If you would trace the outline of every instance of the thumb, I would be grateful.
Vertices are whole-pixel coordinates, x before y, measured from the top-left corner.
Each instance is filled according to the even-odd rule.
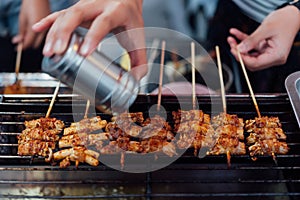
[[[252,50],[259,49],[261,42],[265,41],[269,36],[270,33],[267,31],[266,31],[260,26],[258,29],[245,39],[237,46],[238,50],[242,53],[247,53]]]

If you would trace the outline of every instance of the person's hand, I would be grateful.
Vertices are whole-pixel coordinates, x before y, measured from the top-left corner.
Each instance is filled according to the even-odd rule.
[[[45,35],[45,32],[38,33],[33,31],[32,28],[33,25],[40,20],[50,14],[50,8],[48,0],[22,0],[21,11],[20,9],[19,20],[19,33],[14,38],[13,36],[12,42],[16,44],[17,43],[23,42],[23,49],[30,48],[28,47],[34,48],[38,48],[41,44]]]
[[[234,28],[230,29],[230,33],[242,42],[239,45],[233,37],[228,37],[227,40],[231,48],[231,52],[235,57],[238,61],[237,48],[241,53],[242,57],[245,64],[249,70],[254,71],[261,70],[272,66],[284,64],[286,61],[292,46],[295,37],[300,27],[300,12],[296,7],[292,6],[288,6],[281,9],[275,11],[268,15],[262,23],[250,36]]]
[[[89,29],[80,48],[80,54],[87,57],[97,46],[102,39],[110,32],[116,33],[124,32],[117,37],[120,43],[129,53],[131,60],[132,67],[138,66],[146,64],[146,54],[144,36],[143,28],[144,25],[142,15],[142,0],[81,0],[76,4],[65,10],[51,14],[33,26],[33,29],[38,32],[43,31],[50,28],[43,51],[45,56],[50,56],[54,54],[62,54],[66,49],[72,33],[79,25]],[[135,72],[135,77],[139,79],[146,74],[146,69]],[[137,31],[128,31],[132,29]]]

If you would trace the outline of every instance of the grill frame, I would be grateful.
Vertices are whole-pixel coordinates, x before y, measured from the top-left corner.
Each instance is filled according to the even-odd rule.
[[[252,161],[248,155],[240,156],[232,156],[232,163],[229,169],[226,163],[226,156],[211,156],[201,159],[194,157],[190,149],[181,157],[169,166],[157,171],[143,174],[130,174],[114,170],[101,164],[97,167],[91,167],[87,165],[80,165],[78,169],[72,166],[64,169],[44,163],[42,159],[36,158],[32,160],[30,156],[21,157],[16,155],[0,155],[0,197],[20,199],[27,198],[58,199],[80,199],[84,198],[95,199],[179,199],[195,198],[200,199],[271,199],[278,198],[294,200],[300,198],[300,141],[299,128],[287,94],[262,94],[256,96],[262,115],[279,116],[287,135],[287,142],[292,152],[286,155],[277,155],[277,164],[268,156],[261,156],[256,162]],[[22,129],[22,121],[27,118],[37,118],[43,116],[53,95],[2,95],[0,101],[0,126],[16,126],[18,131]],[[226,95],[228,113],[235,113],[247,120],[256,116],[256,112],[249,95]],[[76,97],[75,104],[80,107],[85,108],[85,100],[78,95],[58,95],[51,117],[63,118],[67,112],[70,119],[70,100]],[[132,111],[144,111],[156,104],[158,96],[146,95],[140,95],[132,107]],[[221,99],[217,96],[199,96],[198,101],[203,111],[208,111],[212,100],[221,106]],[[177,100],[172,96],[163,96],[162,105],[168,110],[178,110]],[[43,191],[47,189],[55,190],[59,186],[61,190],[71,187],[70,193],[64,192],[59,194]],[[2,120],[5,116],[20,120],[19,122],[8,123]],[[84,187],[88,192],[83,195],[76,194],[76,189]],[[190,97],[180,97],[185,105],[190,106]],[[100,112],[96,112],[103,118],[108,118],[111,116]],[[24,192],[24,190],[33,191],[37,188],[41,188],[38,193]],[[1,130],[1,135],[6,134],[16,136],[16,132],[9,132],[3,133]],[[23,192],[3,192],[17,189]],[[84,113],[77,113],[79,117]],[[92,192],[90,188],[95,188]]]

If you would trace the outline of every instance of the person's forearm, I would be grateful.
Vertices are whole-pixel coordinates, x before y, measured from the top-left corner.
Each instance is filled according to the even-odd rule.
[[[294,6],[290,5],[286,7],[290,10],[291,10],[292,13],[296,13],[295,14],[299,20],[298,21],[298,26],[295,27],[299,32],[300,28],[300,9]],[[284,9],[283,7],[282,9]]]

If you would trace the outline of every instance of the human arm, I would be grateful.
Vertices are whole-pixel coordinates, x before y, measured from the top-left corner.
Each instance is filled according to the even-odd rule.
[[[38,33],[33,31],[31,26],[46,16],[50,14],[50,8],[48,0],[22,0],[22,3],[19,15],[19,34],[14,37],[13,38],[12,42],[14,43],[18,43],[23,42],[23,48],[26,49],[30,47],[34,48],[38,48],[42,42],[46,32],[42,32]]]
[[[292,46],[294,40],[296,35],[299,30],[300,26],[300,14],[299,10],[295,7],[290,5],[275,11],[268,15],[259,27],[250,35],[248,35],[236,29],[231,29],[230,32],[231,34],[241,41],[238,45],[237,41],[232,37],[228,37],[227,40],[231,48],[231,52],[235,57],[238,61],[237,51],[237,47],[242,55],[243,60],[248,69],[252,71],[256,71],[268,68],[277,65],[284,64],[286,61]]]
[[[120,44],[126,48],[130,55],[132,67],[140,66],[146,63],[146,56],[144,40],[144,33],[142,29],[144,25],[142,15],[142,0],[82,0],[69,8],[52,14],[43,19],[33,26],[33,30],[39,32],[49,29],[43,51],[45,56],[50,56],[54,54],[62,54],[66,49],[72,32],[80,25],[89,29],[80,48],[80,54],[84,56],[88,55],[96,48],[99,43],[109,32],[118,33],[125,31],[127,31],[117,36]],[[138,72],[139,74],[135,76],[139,79],[146,73],[146,70]],[[137,31],[128,31],[133,29]]]

